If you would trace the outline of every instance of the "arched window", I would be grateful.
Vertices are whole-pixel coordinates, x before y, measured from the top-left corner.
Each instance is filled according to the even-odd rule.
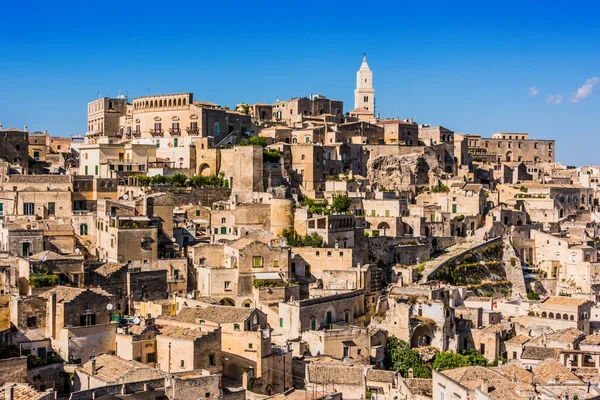
[[[163,105],[162,98],[159,102],[159,107],[162,107]]]
[[[172,105],[172,101],[170,98],[168,101],[168,106],[171,107]]]
[[[561,319],[561,317],[560,313],[557,313],[556,315],[556,319]]]
[[[544,318],[548,317],[547,316],[547,313],[546,312],[542,312],[541,316]]]
[[[571,322],[572,321],[574,320],[574,316],[572,314],[570,317]]]
[[[183,102],[184,107],[186,104],[186,100],[184,97]]]
[[[178,99],[178,105],[181,106],[182,105],[181,100],[182,99]]]
[[[345,310],[344,315],[344,321],[347,323],[351,322],[350,321],[350,312],[349,310]]]
[[[215,137],[217,135],[219,135],[220,128],[218,123],[215,123],[214,130]]]
[[[549,314],[549,318],[554,318],[554,313],[550,312]]]
[[[568,320],[568,316],[565,312],[565,314],[563,314],[563,318],[564,320]]]

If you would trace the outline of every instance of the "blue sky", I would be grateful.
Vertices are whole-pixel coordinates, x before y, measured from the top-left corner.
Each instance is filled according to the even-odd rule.
[[[365,51],[374,76],[376,107],[383,117],[414,117],[418,122],[444,126],[460,133],[529,132],[532,137],[557,140],[557,160],[570,164],[600,164],[596,153],[600,143],[600,85],[592,78],[600,76],[600,2],[513,1],[484,2],[436,1],[423,2],[335,1],[313,3],[314,7],[302,9],[302,3],[210,2],[44,2],[35,0],[27,2],[6,2],[0,8],[0,122],[5,128],[28,125],[30,130],[48,130],[51,134],[65,136],[86,131],[86,104],[99,96],[125,94],[131,97],[160,93],[193,92],[196,99],[232,106],[241,102],[268,102],[316,93],[345,101],[345,111],[352,110],[355,75]],[[578,101],[573,103],[575,92],[584,86]]]

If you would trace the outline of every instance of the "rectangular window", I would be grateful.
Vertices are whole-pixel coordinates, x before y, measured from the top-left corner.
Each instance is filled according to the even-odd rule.
[[[385,217],[389,217],[390,215],[390,214],[389,210],[385,210]]]
[[[140,125],[136,125],[136,129],[135,129],[138,134],[141,132],[141,128]]]
[[[95,167],[95,175],[98,175],[99,171],[99,167],[97,164]]]
[[[195,214],[197,217],[200,216],[200,210],[196,210]]]
[[[221,227],[221,234],[226,234],[227,232],[227,228],[225,227]]]
[[[37,322],[37,318],[36,316],[32,316],[27,318],[27,328],[37,328],[38,324]]]
[[[232,289],[230,287],[231,283],[230,281],[225,281],[224,284],[224,291],[225,289],[227,291]]]
[[[80,235],[87,235],[88,233],[88,225],[86,224],[80,224]]]
[[[4,208],[3,203],[0,203],[0,216],[2,216],[4,212]]]
[[[55,202],[49,202],[47,207],[48,209],[48,215],[55,215]]]
[[[83,173],[86,175],[88,175],[88,166],[85,166],[84,169],[85,172]]]
[[[96,323],[96,318],[95,314],[86,314],[80,316],[80,326],[88,326],[95,325]]]
[[[258,268],[263,267],[263,257],[258,256],[254,256],[252,260],[253,260],[253,267]]]
[[[178,147],[178,140],[176,137],[173,142],[173,146],[176,147]]]
[[[219,229],[218,228],[214,228],[214,234],[218,234],[219,233]]]
[[[149,363],[155,363],[156,361],[156,353],[148,353],[146,356],[146,362]]]
[[[217,365],[215,363],[215,356],[214,354],[210,354],[209,357],[209,363],[208,361],[209,366],[213,366]]]
[[[29,203],[24,203],[24,210],[23,214],[26,215],[34,215],[34,203],[31,203],[27,202]]]
[[[160,122],[156,122],[155,125],[155,131],[157,132],[161,131],[161,124]]]
[[[31,250],[31,243],[27,242],[23,242],[25,243],[22,243],[22,256],[25,257],[32,255]]]
[[[452,206],[452,213],[456,213],[457,211],[457,206],[458,205],[454,204]]]
[[[279,267],[279,261],[277,260],[273,260],[273,267],[275,268]]]
[[[111,248],[114,248],[114,239],[111,238],[111,243],[110,241]]]
[[[185,361],[183,360],[180,361],[180,366],[181,368],[185,368]]]
[[[282,327],[283,327],[283,318],[279,318],[279,326]]]

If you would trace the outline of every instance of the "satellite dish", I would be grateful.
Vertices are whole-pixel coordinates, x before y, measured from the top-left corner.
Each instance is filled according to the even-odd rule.
[[[110,303],[109,302],[106,306],[106,308],[109,312],[110,311],[113,309],[113,305]]]
[[[176,242],[176,238],[172,238],[171,240],[174,244]]]
[[[76,248],[75,251],[75,253],[80,254],[81,252],[82,251],[78,248]]]
[[[44,261],[42,262],[46,261],[47,257],[48,256],[44,255],[41,257],[41,261]]]
[[[192,299],[193,298],[193,294],[191,293],[189,293],[185,296],[189,299]]]
[[[141,322],[141,319],[137,316],[133,319],[133,323],[137,325]]]
[[[124,194],[122,197],[123,200],[128,200],[129,197],[128,194]]]

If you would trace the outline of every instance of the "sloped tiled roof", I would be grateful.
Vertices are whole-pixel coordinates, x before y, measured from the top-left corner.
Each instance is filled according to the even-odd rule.
[[[4,386],[0,387],[0,400],[8,400],[5,394],[8,388],[13,387],[14,389],[13,393],[14,395],[13,400],[38,400],[46,397],[49,393],[42,393],[37,391],[33,388],[27,384],[23,383],[6,383]]]
[[[514,344],[523,344],[530,340],[530,337],[526,335],[518,335],[506,341],[505,343]]]
[[[32,175],[18,174],[14,174],[9,176],[9,182],[14,183],[46,183],[50,184],[69,183],[71,182],[71,175]]]
[[[585,336],[584,332],[574,328],[568,328],[563,330],[557,331],[545,337],[544,336],[540,336],[532,340],[531,343],[533,345],[541,345],[546,342],[550,340],[554,340],[567,342],[572,343],[584,336]]]
[[[63,303],[69,302],[73,300],[81,294],[87,291],[91,291],[103,296],[112,297],[111,294],[99,288],[80,288],[64,286],[57,286],[43,293],[44,297],[48,298],[52,293],[56,293],[56,299],[58,303],[65,302]]]
[[[226,323],[243,322],[248,318],[255,309],[254,308],[244,307],[218,306],[217,305],[198,308],[185,308],[181,309],[178,315],[172,318],[175,320],[188,323],[196,323],[198,319],[210,322],[219,323]]]
[[[94,376],[99,379],[106,382],[113,382],[121,378],[129,372],[135,370],[147,369],[151,371],[155,371],[154,368],[142,363],[121,358],[113,355],[104,354],[98,356],[82,365],[79,370],[89,375],[92,375],[92,364],[95,359],[96,374]],[[156,370],[156,378],[160,378],[161,374]]]
[[[554,383],[557,378],[560,383],[574,382],[583,383],[580,379],[566,367],[555,360],[549,360],[540,364],[533,369],[533,373],[541,384],[550,383]]]
[[[396,375],[396,371],[379,370],[373,369],[369,369],[367,372],[367,379],[371,381],[378,382],[392,383],[393,382]]]
[[[552,305],[575,306],[579,306],[585,304],[590,300],[583,298],[570,297],[562,296],[551,296],[541,304],[548,305]]]
[[[580,345],[600,345],[600,334],[595,334],[593,335],[587,336],[584,340],[580,342]]]
[[[545,360],[550,358],[554,358],[555,352],[554,348],[539,347],[535,346],[527,346],[524,350],[521,357],[522,359],[537,360]]]
[[[207,333],[199,330],[191,329],[172,325],[168,325],[160,328],[159,329],[160,334],[166,336],[174,338],[194,340],[203,336]]]
[[[95,272],[103,276],[108,277],[112,274],[120,270],[127,265],[123,264],[111,262],[108,262],[104,264],[95,269]]]

